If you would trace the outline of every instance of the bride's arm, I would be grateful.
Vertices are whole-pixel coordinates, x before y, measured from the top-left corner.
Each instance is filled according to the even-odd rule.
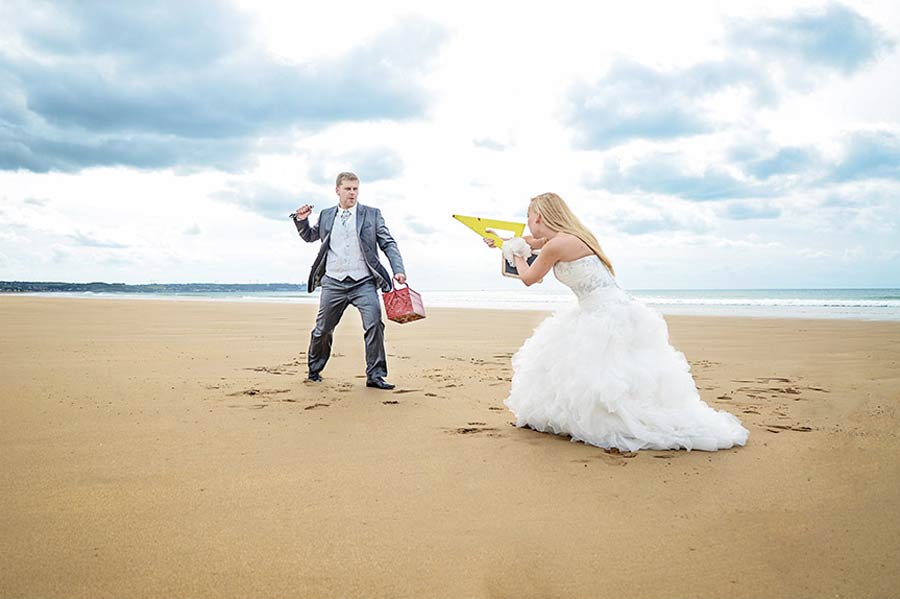
[[[515,263],[520,279],[527,287],[541,281],[559,259],[558,248],[556,244],[546,242],[542,244],[542,251],[530,266],[525,259],[518,255],[514,256]]]
[[[547,243],[548,239],[546,238],[536,238],[532,236],[526,235],[521,238],[533,249],[541,249]],[[496,242],[492,239],[484,236],[483,241],[489,247],[497,247]],[[495,235],[498,234],[493,229],[486,229],[486,231]],[[504,242],[510,238],[501,238]]]
[[[547,241],[547,238],[538,238],[528,235],[523,235],[522,238],[532,249],[541,249]],[[496,236],[506,242],[509,238],[501,237],[496,230],[488,227],[485,231]],[[496,247],[496,244],[494,240],[485,236],[482,240],[490,247]]]
[[[548,241],[547,238],[536,238],[532,236],[527,235],[522,237],[532,249],[541,249],[546,243]]]

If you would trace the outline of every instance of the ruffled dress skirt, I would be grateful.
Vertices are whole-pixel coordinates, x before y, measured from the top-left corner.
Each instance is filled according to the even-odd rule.
[[[503,402],[515,414],[517,426],[563,435],[603,448],[616,448],[622,451],[683,449],[712,451],[745,444],[749,433],[733,414],[714,409],[701,400],[684,355],[669,344],[667,324],[659,313],[634,299],[619,287],[607,287],[596,290],[573,307],[561,310],[541,323],[512,358],[513,374],[510,396]]]

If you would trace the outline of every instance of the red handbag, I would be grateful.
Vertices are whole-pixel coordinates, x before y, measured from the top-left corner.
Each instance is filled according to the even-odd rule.
[[[383,292],[383,299],[387,316],[389,320],[402,324],[425,318],[425,314],[424,305],[420,294],[414,291],[407,286],[400,288],[395,285],[390,292]]]

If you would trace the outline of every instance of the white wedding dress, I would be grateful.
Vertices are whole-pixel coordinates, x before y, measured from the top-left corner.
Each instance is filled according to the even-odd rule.
[[[572,440],[624,451],[680,449],[712,451],[745,444],[749,433],[733,414],[715,410],[700,399],[685,356],[669,344],[667,324],[659,313],[636,300],[621,288],[596,255],[554,265],[554,276],[576,294],[579,304],[558,312],[541,323],[512,358],[513,375],[510,395],[504,403],[516,415],[518,427],[528,426],[539,431],[570,435]]]

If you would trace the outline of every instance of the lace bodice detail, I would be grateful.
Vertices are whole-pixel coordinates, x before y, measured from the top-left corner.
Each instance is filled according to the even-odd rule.
[[[554,274],[559,281],[570,288],[581,301],[597,290],[612,287],[619,288],[618,283],[606,267],[596,255],[591,255],[572,261],[560,261],[553,266]]]

